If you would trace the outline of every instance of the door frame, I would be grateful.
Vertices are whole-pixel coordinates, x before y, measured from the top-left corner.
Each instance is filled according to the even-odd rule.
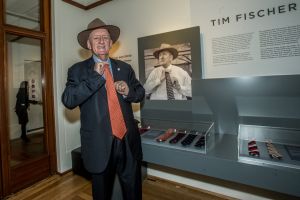
[[[0,76],[0,148],[1,169],[0,171],[0,198],[4,197],[23,188],[28,186],[37,181],[57,172],[55,129],[54,108],[53,83],[52,58],[51,19],[51,0],[40,0],[40,31],[36,31],[7,24],[5,24],[5,0],[0,0],[0,9],[2,16],[0,13],[0,71],[2,72]],[[17,179],[12,180],[12,172],[15,173],[18,168],[11,168],[10,166],[9,149],[10,151],[9,131],[8,122],[9,124],[8,107],[8,76],[7,72],[8,66],[6,62],[7,57],[5,36],[7,33],[22,36],[39,39],[41,40],[41,64],[43,87],[43,106],[45,134],[45,138],[44,143],[47,155],[38,158],[19,167],[26,167],[25,173],[18,174]],[[37,166],[41,166],[44,170],[42,173],[38,174],[36,178],[32,179],[31,174],[37,171]],[[24,177],[24,174],[28,176],[28,178]],[[20,175],[22,178],[18,178]]]

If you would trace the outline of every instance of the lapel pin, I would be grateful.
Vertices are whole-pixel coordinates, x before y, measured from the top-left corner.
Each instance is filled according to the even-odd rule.
[[[117,68],[118,71],[120,71],[120,68]]]

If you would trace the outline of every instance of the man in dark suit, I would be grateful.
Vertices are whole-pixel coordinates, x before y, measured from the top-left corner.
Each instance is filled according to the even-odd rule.
[[[141,162],[142,158],[141,141],[137,125],[135,122],[131,105],[132,102],[141,102],[144,98],[145,92],[140,82],[136,79],[135,74],[131,66],[121,61],[109,58],[109,51],[113,43],[117,42],[120,32],[118,27],[111,25],[107,25],[98,18],[89,23],[87,29],[79,33],[77,38],[79,43],[83,48],[91,50],[93,54],[91,58],[75,64],[69,68],[66,86],[62,96],[62,102],[67,108],[72,109],[78,106],[80,107],[81,129],[80,128],[82,157],[85,167],[92,175],[93,200],[102,200],[111,199],[113,185],[115,174],[118,175],[122,189],[123,199],[128,200],[138,200],[142,199],[141,184]],[[112,92],[117,94],[117,105],[112,105],[111,100],[109,97]],[[114,118],[119,108],[121,108],[122,119]],[[114,129],[116,125],[124,124],[126,127]],[[116,134],[120,129],[126,134],[124,136]],[[113,92],[110,88],[109,81],[113,87]]]

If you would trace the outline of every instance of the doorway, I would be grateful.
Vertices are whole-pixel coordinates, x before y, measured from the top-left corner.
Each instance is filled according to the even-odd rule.
[[[1,187],[0,194],[1,198],[15,192],[55,173],[56,169],[55,134],[54,129],[53,101],[52,78],[50,10],[50,4],[51,0],[0,0],[1,4],[0,28],[0,66],[1,70],[0,79],[1,83],[0,117],[1,161]]]

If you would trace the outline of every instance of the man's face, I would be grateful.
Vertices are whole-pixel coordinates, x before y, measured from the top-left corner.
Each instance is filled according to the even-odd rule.
[[[159,54],[159,64],[163,66],[164,67],[168,67],[171,63],[173,59],[173,56],[169,51],[165,50],[166,51],[161,51]]]
[[[89,38],[87,42],[87,47],[97,56],[102,60],[106,60],[108,58],[109,52],[110,49],[112,45],[112,41],[110,37],[110,35],[107,29],[96,29],[90,33]]]

